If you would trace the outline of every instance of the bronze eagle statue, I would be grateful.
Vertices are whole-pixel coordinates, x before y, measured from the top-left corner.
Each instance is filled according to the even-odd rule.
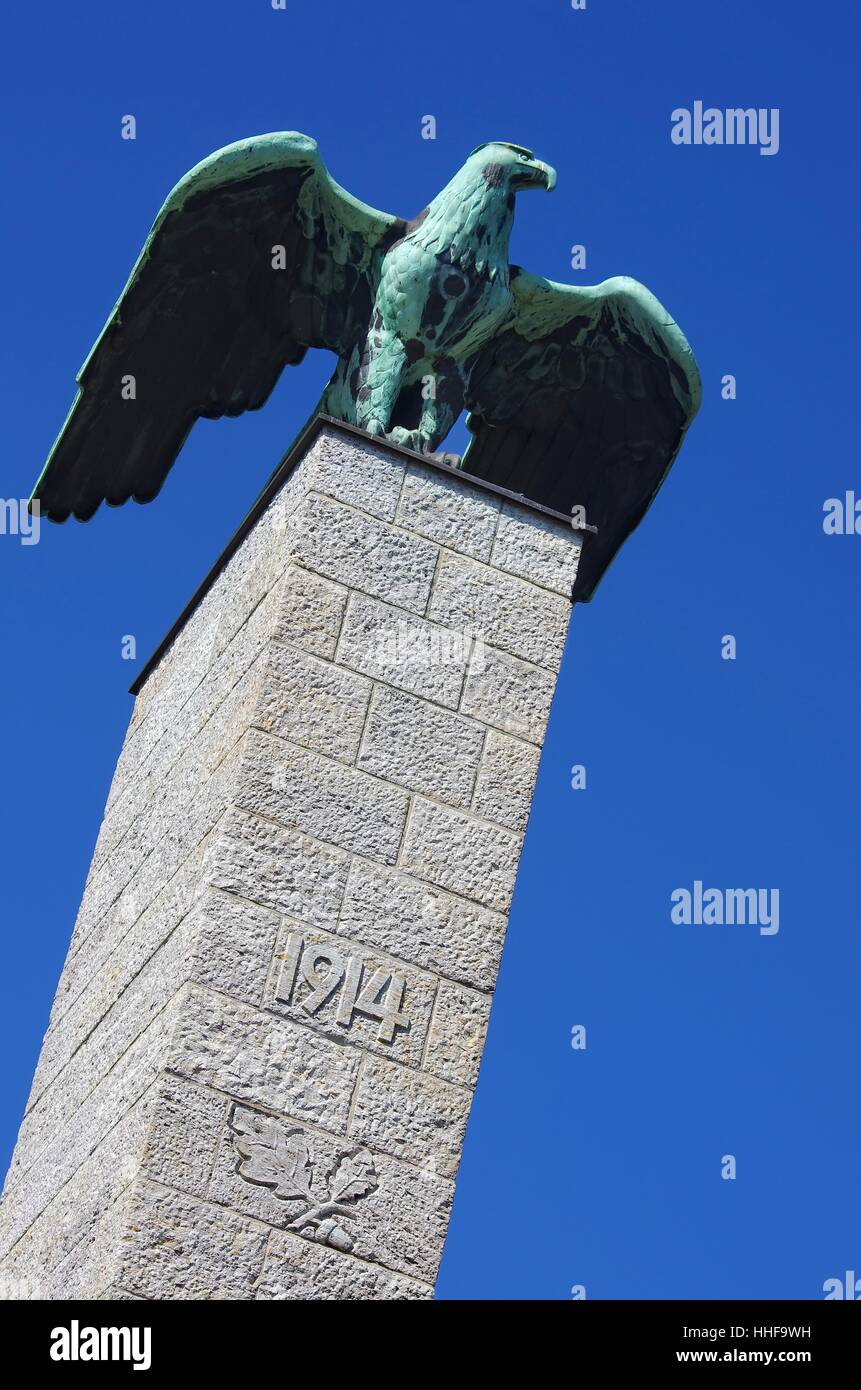
[[[592,287],[559,285],[509,264],[508,251],[517,191],[555,186],[555,171],[522,146],[496,141],[478,146],[446,187],[412,221],[375,210],[350,195],[329,176],[314,140],[294,131],[245,139],[212,154],[179,181],[159,213],[122,295],[78,375],[79,392],[32,495],[42,514],[55,521],[90,518],[102,500],[112,505],[155,498],[197,417],[235,416],[264,405],[285,366],[299,364],[309,347],[330,349],[339,361],[316,409],[395,443],[433,457],[463,409],[472,438],[462,460],[444,454],[466,472],[569,516],[574,508],[594,534],[584,549],[575,597],[586,600],[618,547],[644,514],[673,460],[700,401],[700,381],[693,353],[679,328],[653,295],[635,280],[619,276]]]

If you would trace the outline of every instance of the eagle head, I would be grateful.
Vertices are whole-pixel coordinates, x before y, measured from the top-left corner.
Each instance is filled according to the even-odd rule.
[[[490,183],[506,182],[513,191],[531,188],[543,188],[550,192],[556,185],[556,173],[552,167],[535,157],[533,152],[527,148],[507,142],[495,141],[479,145],[469,156],[467,166],[471,168],[478,166],[483,177]]]

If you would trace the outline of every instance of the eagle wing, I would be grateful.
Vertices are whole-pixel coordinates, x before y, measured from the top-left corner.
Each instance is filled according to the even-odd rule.
[[[144,503],[155,498],[196,418],[238,414],[264,405],[285,365],[299,363],[308,347],[325,347],[347,358],[369,324],[383,248],[403,233],[404,220],[373,209],[351,197],[330,178],[312,139],[292,131],[245,139],[214,153],[186,175],[170,194],[158,216],[119,301],[78,376],[79,392],[32,495],[42,513],[57,521],[89,518],[102,500],[117,506],[131,498]]]
[[[615,277],[593,287],[571,287],[546,280],[512,267],[514,316],[468,365],[467,423],[473,435],[462,461],[463,469],[568,515],[576,505],[584,508],[586,524],[598,528],[584,547],[575,592],[577,600],[588,600],[612,557],[642,517],[663,480],[701,401],[701,382],[692,350],[677,325],[647,288],[627,277]]]

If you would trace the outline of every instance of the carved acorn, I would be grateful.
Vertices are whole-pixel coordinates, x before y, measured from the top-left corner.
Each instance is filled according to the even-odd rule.
[[[329,1245],[346,1253],[352,1251],[354,1244],[352,1237],[332,1218],[328,1218],[321,1222],[316,1231],[316,1239],[320,1242]]]

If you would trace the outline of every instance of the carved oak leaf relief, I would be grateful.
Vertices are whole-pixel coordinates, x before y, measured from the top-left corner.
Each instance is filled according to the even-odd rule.
[[[237,1135],[236,1146],[243,1159],[240,1168],[241,1175],[253,1183],[272,1187],[276,1196],[286,1200],[293,1199],[311,1200],[312,1170],[307,1142],[300,1131],[287,1136],[275,1122],[263,1122],[256,1134]]]
[[[275,1196],[286,1201],[300,1201],[304,1209],[287,1224],[287,1229],[346,1252],[352,1251],[355,1241],[337,1220],[354,1214],[348,1203],[354,1203],[377,1189],[378,1179],[372,1155],[364,1149],[342,1155],[325,1180],[325,1190],[315,1190],[315,1172],[307,1137],[302,1130],[284,1131],[276,1121],[234,1112],[230,1122],[236,1150],[240,1156],[237,1171],[247,1182],[271,1188]]]
[[[377,1186],[377,1178],[372,1156],[365,1150],[361,1150],[355,1154],[344,1156],[327,1181],[330,1195],[334,1201],[354,1201],[372,1192]]]

